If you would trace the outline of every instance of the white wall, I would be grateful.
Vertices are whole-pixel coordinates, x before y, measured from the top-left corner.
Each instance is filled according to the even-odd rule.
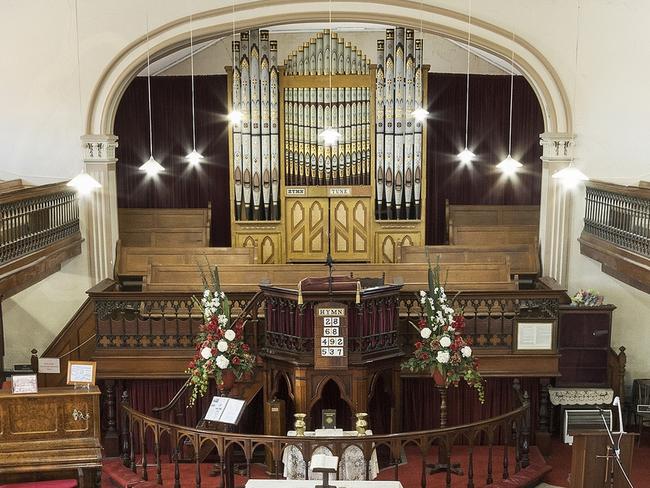
[[[616,182],[638,179],[641,174],[650,172],[650,165],[644,144],[650,132],[650,93],[648,89],[650,46],[646,34],[650,3],[645,0],[581,0],[580,55],[577,80],[575,70],[576,4],[566,0],[473,0],[473,16],[513,31],[541,52],[555,68],[572,98],[575,84],[577,96],[575,101],[577,145],[576,150],[577,164],[591,176]],[[80,167],[79,137],[82,132],[78,104],[72,0],[5,0],[0,5],[0,43],[5,48],[0,79],[0,146],[4,151],[0,171],[0,178],[22,176],[38,182],[40,177],[72,177]],[[79,2],[82,80],[82,102],[85,114],[90,92],[101,72],[118,52],[144,32],[146,10],[150,9],[149,24],[155,27],[188,14],[188,3],[169,0],[153,2],[125,0],[85,0]],[[597,264],[580,255],[575,241],[581,229],[582,205],[579,197],[573,211],[569,280],[571,292],[580,287],[596,287],[620,308],[615,312],[614,344],[628,347],[630,377],[650,376],[650,363],[644,347],[650,341],[650,296],[633,290],[600,272]],[[192,4],[196,12],[232,4],[224,1],[194,0]],[[465,9],[466,2],[455,0],[427,0],[433,4],[451,9]],[[382,9],[389,13],[392,7],[386,4]]]

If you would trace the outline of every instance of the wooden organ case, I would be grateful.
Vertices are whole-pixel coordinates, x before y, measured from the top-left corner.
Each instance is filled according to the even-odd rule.
[[[413,116],[414,110],[427,106],[426,82],[428,67],[422,64],[422,41],[414,39],[414,31],[400,27],[386,30],[386,37],[377,42],[377,64],[372,64],[362,52],[334,32],[321,32],[290,54],[282,67],[277,62],[278,45],[264,29],[241,32],[239,41],[233,41],[235,67],[228,67],[230,110],[241,114],[241,120],[232,119],[230,128],[232,246],[257,247],[259,263],[323,262],[329,249],[335,261],[394,263],[399,246],[424,245],[424,210],[426,125]],[[336,130],[341,136],[337,143],[329,146],[321,136],[326,129]]]

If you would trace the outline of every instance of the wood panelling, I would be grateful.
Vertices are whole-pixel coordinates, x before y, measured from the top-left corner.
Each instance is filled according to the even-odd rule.
[[[328,250],[328,198],[286,198],[287,216],[286,231],[287,239],[287,262],[311,261],[324,261]]]
[[[371,198],[332,198],[330,204],[330,221],[332,225],[331,234],[332,256],[335,261],[370,261],[371,254],[370,235],[370,220],[372,212]]]
[[[206,209],[153,209],[141,208],[119,209],[118,213],[120,233],[120,239],[123,246],[160,247],[208,247],[210,243],[211,206]]]
[[[456,245],[500,245],[523,244],[531,244],[536,245],[538,241],[538,227],[536,223],[535,225],[502,225],[493,227],[483,226],[453,226],[449,240],[449,244]]]

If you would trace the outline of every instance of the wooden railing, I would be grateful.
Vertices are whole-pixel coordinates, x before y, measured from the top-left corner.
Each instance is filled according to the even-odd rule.
[[[650,188],[617,185],[603,182],[594,181],[587,183],[584,222],[584,228],[579,240],[581,244],[581,253],[602,263],[602,270],[618,279],[649,293],[650,287]]]
[[[0,195],[0,265],[31,253],[79,232],[79,210],[76,192],[62,183],[48,185],[18,190]]]
[[[174,486],[188,485],[190,480],[181,480],[179,462],[182,447],[190,445],[196,466],[194,477],[195,486],[201,487],[201,475],[199,455],[201,448],[207,444],[213,445],[219,458],[220,472],[225,473],[232,469],[228,464],[229,455],[235,451],[245,459],[245,477],[251,478],[251,462],[256,451],[266,450],[272,461],[276,478],[280,477],[283,453],[287,447],[296,447],[305,459],[310,459],[317,447],[326,447],[333,455],[341,457],[347,448],[356,447],[362,452],[366,468],[374,451],[381,450],[388,453],[389,464],[393,469],[393,478],[399,481],[400,469],[414,470],[412,460],[402,466],[402,453],[417,450],[420,457],[417,469],[421,472],[420,487],[425,488],[431,478],[427,474],[427,457],[436,445],[458,459],[453,452],[454,446],[462,445],[467,447],[466,471],[467,475],[467,486],[474,486],[474,479],[484,478],[487,485],[498,479],[506,479],[529,465],[530,406],[526,391],[522,393],[516,380],[515,390],[521,402],[521,406],[505,414],[474,423],[441,429],[385,435],[374,435],[354,437],[299,437],[258,435],[218,432],[182,426],[151,417],[137,411],[124,402],[121,435],[122,457],[124,464],[135,473],[139,471],[143,480],[148,480],[147,463],[154,455],[156,483],[163,484],[161,452],[169,450],[174,468]],[[486,446],[488,459],[485,473],[478,474],[474,461],[474,451],[482,441]],[[446,486],[451,487],[451,471],[446,472]],[[228,476],[222,476],[219,487],[226,487]],[[369,468],[365,469],[365,479],[369,478]],[[500,460],[494,461],[495,454],[499,453]],[[153,446],[153,453],[148,453],[149,446]],[[501,470],[494,468],[500,464]]]

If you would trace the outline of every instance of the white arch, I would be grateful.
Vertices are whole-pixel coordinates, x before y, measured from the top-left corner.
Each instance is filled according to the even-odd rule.
[[[545,274],[563,283],[566,273],[566,250],[568,234],[568,220],[565,216],[569,201],[549,175],[568,161],[567,151],[572,131],[572,114],[566,91],[556,71],[542,53],[524,39],[491,23],[472,17],[472,44],[509,62],[512,50],[514,63],[530,84],[537,96],[543,113],[545,129],[542,142],[544,147],[540,234]],[[106,186],[93,197],[89,210],[88,235],[92,273],[96,281],[112,276],[115,245],[118,235],[114,148],[116,144],[113,128],[117,108],[124,92],[131,81],[146,64],[147,54],[146,38],[144,33],[115,56],[102,72],[91,94],[85,127],[86,169]],[[332,20],[399,25],[456,40],[465,41],[467,33],[467,14],[408,0],[333,0]],[[235,22],[238,30],[293,23],[316,22],[323,23],[329,16],[329,2],[321,0],[254,0],[237,6]],[[159,58],[189,44],[189,17],[183,17],[158,27],[149,33],[150,52],[153,59]],[[195,42],[229,34],[232,30],[233,12],[230,6],[193,14],[192,21]]]

